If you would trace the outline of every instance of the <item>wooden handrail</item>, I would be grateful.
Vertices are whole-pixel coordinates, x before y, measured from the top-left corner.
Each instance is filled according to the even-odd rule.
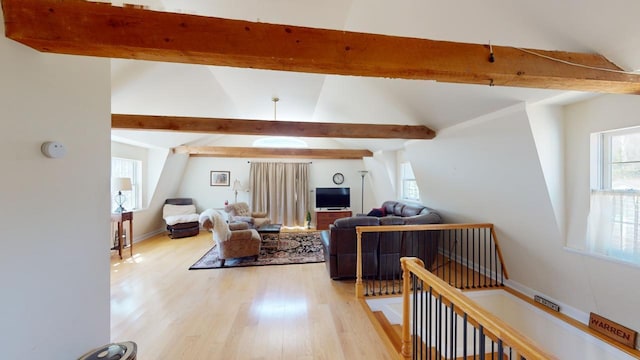
[[[412,225],[385,225],[363,226],[356,226],[355,228],[357,233],[372,232],[382,232],[405,231],[414,231],[437,230],[465,229],[484,228],[488,228],[493,230],[493,224],[489,223],[461,223],[459,224],[434,224]]]
[[[409,298],[410,294],[410,274],[412,273],[431,287],[433,291],[445,297],[454,304],[458,309],[463,311],[472,319],[481,324],[486,330],[502,340],[507,345],[528,359],[558,359],[550,354],[503,321],[480,307],[470,299],[424,268],[424,264],[418,258],[409,258],[403,257],[401,260],[403,272],[403,305],[402,354],[405,358],[409,358],[411,354],[411,337],[409,331],[409,323],[408,319],[410,310]]]
[[[508,279],[508,273],[506,268],[504,265],[505,263],[502,254],[501,249],[498,243],[498,239],[496,235],[494,227],[492,225],[491,230],[491,234],[493,238],[495,246],[500,262],[502,265],[502,271],[504,275],[504,278]]]

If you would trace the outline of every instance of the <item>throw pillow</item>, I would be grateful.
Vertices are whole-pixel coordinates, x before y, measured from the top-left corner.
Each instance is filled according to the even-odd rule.
[[[383,217],[385,215],[382,215],[382,211],[379,210],[381,209],[374,209],[376,208],[372,209],[367,214],[367,216]]]
[[[380,217],[384,217],[385,215],[384,210],[381,208],[374,208],[366,215],[369,216]]]
[[[235,215],[238,216],[251,216],[251,213],[249,208],[247,204],[243,203],[237,203],[235,206]]]

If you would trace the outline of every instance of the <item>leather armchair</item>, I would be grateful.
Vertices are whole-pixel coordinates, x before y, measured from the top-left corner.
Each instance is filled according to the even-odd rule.
[[[199,216],[196,212],[196,208],[191,198],[174,198],[170,199],[166,199],[165,204],[163,207],[163,218],[167,225],[166,227],[170,237],[174,239],[179,238],[194,236],[198,235],[200,227],[198,220]]]
[[[221,267],[224,267],[226,259],[252,256],[257,260],[260,253],[261,239],[259,233],[254,229],[249,229],[248,223],[242,223],[228,224],[220,213],[214,210],[207,210],[200,215],[199,222],[205,230],[213,231],[213,239],[218,249],[219,256]]]
[[[244,222],[248,223],[252,227],[257,228],[263,225],[270,224],[270,218],[268,217],[266,212],[252,212],[246,202],[238,202],[240,203],[230,204],[225,207],[225,212],[229,213],[229,222]]]

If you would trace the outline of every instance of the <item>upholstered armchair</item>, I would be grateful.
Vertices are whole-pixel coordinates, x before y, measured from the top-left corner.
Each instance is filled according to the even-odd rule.
[[[217,246],[221,265],[223,267],[226,259],[253,256],[257,260],[260,252],[261,238],[258,232],[254,229],[249,229],[248,223],[240,223],[228,224],[221,214],[217,211],[213,210],[206,210],[199,216],[199,222],[205,230],[213,231],[213,239]]]
[[[257,228],[263,225],[270,224],[270,220],[266,212],[252,212],[246,202],[240,202],[238,203],[230,204],[225,207],[225,212],[229,213],[229,222],[244,222],[248,223],[252,227]]]
[[[199,235],[199,216],[196,212],[196,208],[193,204],[193,200],[189,198],[176,198],[172,199],[167,199],[163,208],[163,219],[165,220],[170,238],[181,238]]]

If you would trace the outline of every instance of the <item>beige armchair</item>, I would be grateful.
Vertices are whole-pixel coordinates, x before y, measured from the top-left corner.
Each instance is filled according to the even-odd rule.
[[[225,207],[225,212],[229,213],[229,222],[244,222],[248,223],[252,227],[257,228],[263,225],[270,224],[270,218],[268,217],[266,212],[252,212],[249,207],[247,203],[243,202],[238,202],[240,203],[230,204]]]
[[[254,229],[249,229],[247,223],[240,223],[228,224],[220,213],[214,210],[206,210],[200,216],[199,221],[202,227],[206,230],[212,231],[213,235],[213,239],[217,246],[221,265],[223,267],[226,259],[253,256],[257,259],[260,253],[261,238],[258,232]]]

